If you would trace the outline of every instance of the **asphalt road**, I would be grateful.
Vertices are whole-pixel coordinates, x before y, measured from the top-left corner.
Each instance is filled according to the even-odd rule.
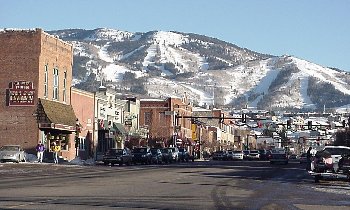
[[[112,167],[100,165],[92,166],[62,165],[27,163],[14,164],[10,163],[0,164],[0,209],[100,209],[204,209],[215,209],[219,210],[232,209],[318,209],[350,209],[350,187],[348,182],[333,180],[329,180],[316,184],[306,172],[303,165],[296,162],[291,162],[287,165],[271,165],[265,161],[198,161],[194,162],[166,165],[155,165],[117,166]]]

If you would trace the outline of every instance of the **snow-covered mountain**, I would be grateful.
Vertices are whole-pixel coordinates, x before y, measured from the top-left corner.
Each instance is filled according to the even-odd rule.
[[[186,95],[194,104],[203,105],[214,105],[218,107],[231,107],[235,108],[250,107],[271,110],[316,110],[331,109],[347,106],[350,102],[350,77],[349,73],[333,68],[327,68],[293,56],[275,56],[258,53],[214,38],[196,34],[175,32],[153,31],[145,33],[136,33],[103,28],[91,30],[77,29],[71,29],[48,32],[58,36],[62,39],[72,43],[74,47],[74,63],[73,70],[74,84],[78,87],[92,91],[96,90],[102,79],[104,84],[124,93],[156,98],[169,97],[182,97]]]

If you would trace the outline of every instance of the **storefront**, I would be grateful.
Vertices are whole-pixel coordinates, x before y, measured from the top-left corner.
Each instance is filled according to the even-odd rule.
[[[39,129],[41,133],[41,140],[44,144],[50,154],[50,148],[54,142],[61,146],[61,150],[60,155],[63,159],[71,160],[75,158],[76,154],[75,147],[75,139],[76,127],[77,119],[73,110],[72,106],[57,102],[43,99],[39,99],[37,110],[37,120]],[[48,156],[49,160],[51,158],[49,154]]]

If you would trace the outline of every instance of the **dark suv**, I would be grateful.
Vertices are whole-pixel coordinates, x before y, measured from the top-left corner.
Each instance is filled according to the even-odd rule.
[[[178,156],[179,160],[179,161],[186,162],[184,161],[188,162],[190,158],[190,155],[188,151],[184,148],[179,148]]]
[[[124,164],[129,165],[131,164],[133,160],[133,156],[128,148],[121,149],[111,148],[104,154],[103,159],[104,165],[106,165],[111,164],[112,166],[115,164],[119,164],[120,166]]]
[[[172,159],[172,150],[168,148],[161,148],[162,158],[163,156],[163,162],[165,163],[169,163],[173,162]]]
[[[162,164],[163,162],[163,156],[161,150],[158,148],[151,148],[152,158],[152,163],[157,164]]]
[[[133,152],[133,162],[136,163],[147,164],[151,164],[152,160],[152,155],[151,151],[149,147],[141,147],[137,148],[134,148],[132,154]]]

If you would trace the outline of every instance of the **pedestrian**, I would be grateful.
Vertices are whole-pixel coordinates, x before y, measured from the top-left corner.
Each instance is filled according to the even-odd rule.
[[[55,165],[56,164],[58,164],[58,153],[61,149],[61,148],[58,144],[58,140],[56,144],[56,142],[53,142],[53,144],[51,148],[51,149],[53,153],[53,157]]]
[[[43,159],[43,158],[45,147],[44,145],[40,140],[36,147],[38,162],[41,163],[42,163]]]
[[[308,171],[311,170],[311,164],[312,154],[311,153],[312,147],[309,147],[307,151],[306,160],[307,158],[307,164],[306,168]]]

